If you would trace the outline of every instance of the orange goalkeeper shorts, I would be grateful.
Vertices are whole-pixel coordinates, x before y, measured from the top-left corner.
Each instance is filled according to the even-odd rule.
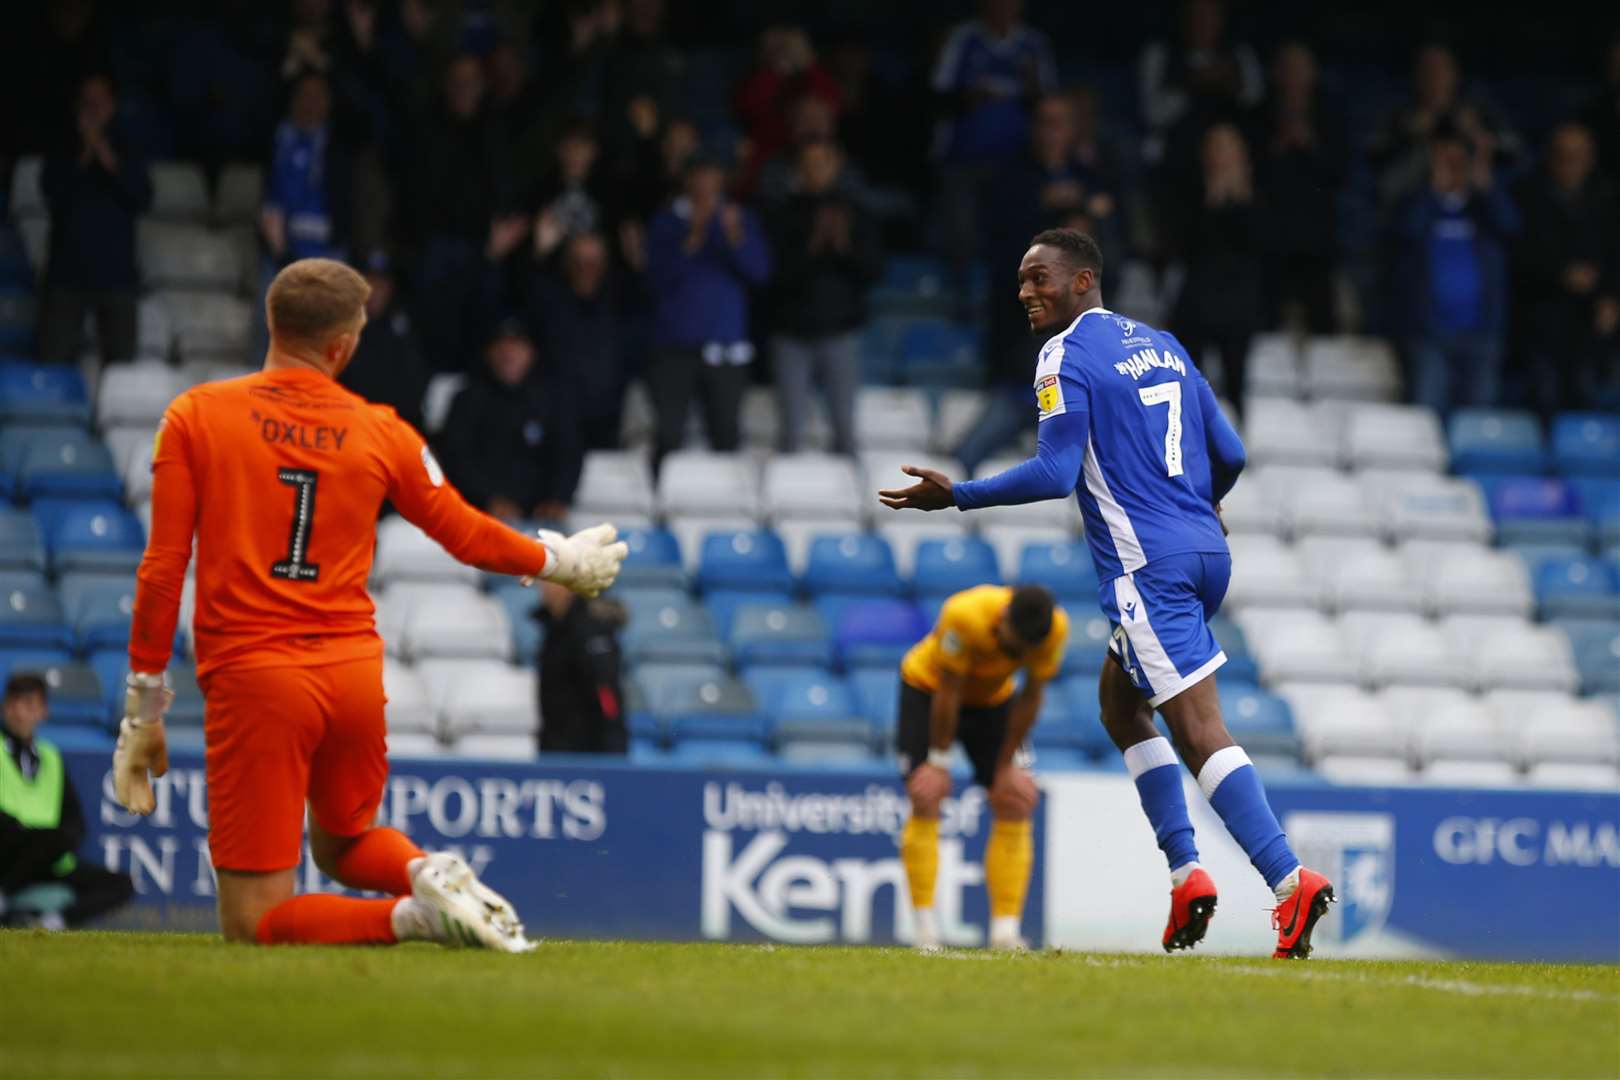
[[[381,657],[318,666],[215,670],[203,678],[210,853],[215,868],[242,871],[271,871],[295,867],[301,862],[306,800],[313,822],[337,836],[354,836],[373,825],[387,774]]]

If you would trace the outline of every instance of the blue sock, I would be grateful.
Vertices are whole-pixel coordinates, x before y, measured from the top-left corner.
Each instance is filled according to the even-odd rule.
[[[1198,777],[1201,789],[1254,866],[1273,889],[1300,865],[1267,801],[1259,776],[1245,752],[1238,745],[1220,749],[1208,759]]]
[[[1199,858],[1183,792],[1180,763],[1169,741],[1161,736],[1133,745],[1124,751],[1125,762],[1137,788],[1143,809],[1154,829],[1158,844],[1166,857],[1172,872]]]

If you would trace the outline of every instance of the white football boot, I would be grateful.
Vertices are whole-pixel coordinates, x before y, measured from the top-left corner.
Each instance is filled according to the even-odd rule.
[[[912,943],[914,948],[924,953],[934,953],[942,950],[943,944],[937,912],[931,908],[915,908],[913,912],[913,924]]]
[[[1020,919],[1015,916],[1003,916],[992,919],[989,936],[988,945],[990,950],[1020,952],[1029,951],[1029,944],[1020,934]]]
[[[522,925],[509,902],[480,882],[463,858],[447,852],[427,854],[415,868],[412,875],[413,895],[396,907],[394,918],[396,936],[403,940],[435,940],[451,946],[464,946],[518,954],[536,949],[536,943],[527,939]]]

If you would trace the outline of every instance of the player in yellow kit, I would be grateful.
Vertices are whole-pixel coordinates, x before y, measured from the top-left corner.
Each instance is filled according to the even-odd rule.
[[[1068,618],[1046,589],[1032,585],[1009,587],[984,585],[959,592],[946,600],[934,629],[902,658],[898,745],[912,810],[902,835],[901,854],[913,903],[916,946],[927,950],[940,947],[940,927],[934,907],[941,802],[951,793],[949,760],[952,743],[960,740],[973,766],[975,781],[988,790],[992,822],[984,860],[991,915],[990,947],[1002,949],[1024,948],[1019,926],[1033,862],[1032,816],[1038,795],[1034,780],[1018,754],[1039,713],[1045,684],[1058,674],[1068,633]],[[1014,677],[1021,669],[1025,676],[1021,691],[1015,687]]]

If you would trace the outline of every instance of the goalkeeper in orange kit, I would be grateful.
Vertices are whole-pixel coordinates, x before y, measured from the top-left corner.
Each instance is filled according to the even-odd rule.
[[[266,301],[272,339],[262,372],[195,387],[174,400],[163,419],[154,452],[152,532],[138,574],[125,713],[114,758],[116,796],[132,812],[152,812],[151,778],[168,768],[162,715],[173,695],[164,686],[185,575],[195,539],[197,598],[194,628],[198,678],[204,693],[210,853],[217,873],[220,929],[232,941],[374,943],[421,939],[515,952],[532,948],[510,904],[480,882],[459,856],[425,853],[397,830],[373,826],[387,773],[381,643],[367,590],[379,510],[385,499],[461,560],[489,572],[547,579],[591,596],[610,586],[627,551],[607,524],[568,537],[545,531],[532,540],[472,508],[449,485],[421,437],[389,408],[371,405],[334,381],[352,358],[363,327],[369,286],[357,272],[332,260],[293,262],[274,279]],[[307,804],[310,847],[320,870],[348,887],[387,894],[388,899],[293,894]]]

